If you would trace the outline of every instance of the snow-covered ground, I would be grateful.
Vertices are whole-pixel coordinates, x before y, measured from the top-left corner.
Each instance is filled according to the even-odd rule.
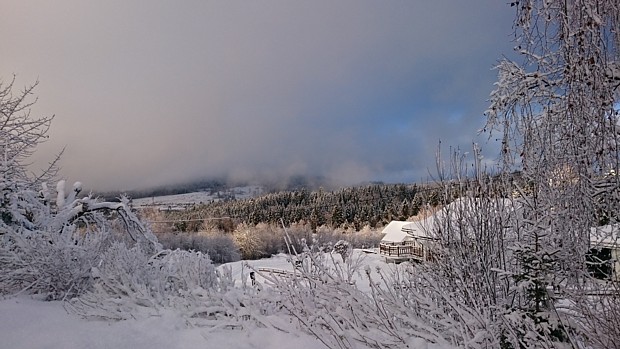
[[[153,317],[115,322],[85,320],[66,312],[62,302],[47,302],[24,296],[0,300],[0,348],[22,349],[39,348],[59,349],[74,348],[126,348],[145,349],[164,348],[168,349],[181,348],[282,348],[311,349],[325,347],[317,339],[303,332],[287,333],[271,328],[260,328],[251,324],[245,328],[223,329],[225,328],[212,329],[191,327],[179,316],[172,312]],[[285,255],[278,255],[268,259],[232,263],[218,267],[230,267],[236,282],[240,285],[243,278],[249,283],[249,264],[254,268],[270,268],[278,270],[292,270],[292,266]],[[378,254],[367,254],[356,249],[354,257],[364,254],[363,263],[373,269],[380,268],[393,268],[394,264],[386,265]],[[360,275],[356,277],[356,281],[362,290],[364,278]],[[260,276],[256,278],[259,283],[263,281]]]
[[[272,329],[260,328],[237,329],[210,331],[208,329],[188,327],[183,319],[171,313],[145,319],[113,322],[83,320],[66,312],[61,302],[46,302],[24,297],[19,297],[0,301],[0,348],[15,349],[30,349],[35,348],[58,349],[86,348],[93,349],[115,348],[148,349],[167,348],[165,349],[222,348],[276,348],[289,347],[299,349],[321,348],[320,341],[304,333],[286,333]]]
[[[265,270],[266,274],[269,270],[278,271],[292,271],[293,267],[287,255],[283,254],[279,254],[268,259],[264,259],[248,261],[243,261],[225,264],[220,266],[219,269],[231,267],[232,271],[232,277],[237,281],[237,286],[241,286],[244,279],[248,284],[250,283],[249,274],[253,269],[258,270]],[[353,252],[353,258],[360,258],[361,262],[358,273],[352,278],[360,290],[365,291],[369,290],[364,272],[365,268],[369,267],[373,278],[378,279],[377,268],[384,270],[394,268],[396,264],[387,264],[382,256],[375,253],[367,253],[355,248]],[[256,278],[257,283],[262,284],[264,280],[259,274]],[[340,258],[338,255],[334,258]]]
[[[202,203],[208,203],[231,198],[241,199],[253,197],[260,195],[265,191],[261,186],[246,186],[244,187],[237,187],[225,190],[215,191],[210,190],[200,191],[190,193],[142,198],[132,200],[134,207],[139,207],[152,206],[166,208],[181,208],[185,206],[189,206]]]

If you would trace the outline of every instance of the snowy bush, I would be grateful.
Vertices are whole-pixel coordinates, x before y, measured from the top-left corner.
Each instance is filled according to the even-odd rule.
[[[360,271],[364,255],[355,252],[343,260],[338,252],[326,252],[321,248],[305,245],[301,252],[292,247],[291,263],[296,267],[289,273],[279,273],[259,272],[265,278],[268,286],[272,287],[278,296],[277,301],[287,314],[297,320],[304,330],[313,335],[329,348],[354,348],[362,344],[372,348],[389,348],[398,347],[410,342],[413,336],[420,337],[418,333],[406,332],[400,322],[394,321],[394,317],[402,316],[404,320],[415,322],[416,318],[408,318],[407,305],[400,299],[394,299],[395,303],[390,303],[383,288],[376,285],[376,281],[370,277],[370,271]],[[354,283],[354,275],[368,272],[370,291]],[[392,285],[386,289],[393,295]],[[439,342],[440,337],[436,340],[430,342]]]
[[[211,293],[225,291],[231,284],[231,280],[218,274],[207,255],[197,252],[163,250],[154,255],[145,252],[139,244],[129,248],[123,243],[116,242],[102,254],[99,264],[92,267],[93,287],[82,295],[70,300],[69,308],[83,316],[110,319],[125,319],[143,315],[157,314],[162,308],[172,308],[184,311],[191,316],[203,304],[209,300]]]
[[[352,248],[349,242],[343,240],[339,240],[333,247],[333,251],[339,254],[343,260],[344,261],[346,261],[352,251]]]
[[[65,193],[65,181],[58,181],[55,194],[48,187],[46,181],[53,180],[57,173],[58,156],[46,170],[37,177],[32,177],[26,169],[25,163],[38,144],[47,138],[47,134],[52,118],[46,117],[36,119],[30,115],[30,108],[34,102],[28,101],[36,84],[14,95],[13,82],[0,86],[0,174],[0,294],[7,295],[23,292],[44,293],[50,300],[78,294],[88,287],[90,282],[89,269],[108,245],[116,221],[122,221],[126,232],[134,241],[154,250],[159,248],[156,240],[141,224],[124,203],[102,203],[91,197],[77,198],[82,185],[77,181],[69,193]],[[104,216],[103,211],[113,213],[108,217]]]
[[[192,324],[214,326],[212,321],[236,323],[247,319],[250,306],[258,313],[267,314],[269,302],[253,301],[249,295],[256,290],[234,290],[230,269],[215,270],[208,255],[198,252],[164,250],[148,227],[143,224],[131,209],[125,197],[119,202],[101,202],[91,196],[79,197],[82,185],[77,181],[69,191],[64,180],[55,181],[57,158],[40,177],[30,178],[23,162],[46,136],[52,118],[33,119],[30,115],[28,98],[34,86],[14,96],[10,85],[0,85],[0,193],[0,295],[9,296],[24,293],[39,294],[50,300],[63,299],[68,309],[82,316],[117,320],[155,314],[165,309],[179,312]],[[48,187],[47,182],[56,182],[55,188]]]
[[[57,196],[56,205],[40,200],[32,191],[25,188],[19,188],[20,202],[4,213],[11,216],[12,223],[5,225],[0,246],[0,293],[11,294],[26,291],[46,294],[48,299],[58,299],[79,294],[91,285],[90,268],[96,265],[104,252],[114,240],[123,239],[141,246],[152,253],[159,250],[160,246],[155,238],[139,221],[124,202],[118,203],[99,202],[91,197],[74,199],[79,192],[79,185],[75,185],[73,191],[65,197],[64,182],[60,181],[57,187]],[[104,216],[103,211],[108,212],[109,216]]]
[[[40,231],[35,231],[24,234],[12,232],[7,232],[4,237],[4,243],[0,251],[0,294],[15,294],[23,292],[42,293],[49,299],[59,299],[80,293],[90,285],[90,268],[97,260],[100,252],[104,250],[107,240],[102,232],[91,232],[84,234],[77,231],[76,227],[72,226],[50,234]]]
[[[431,259],[419,264],[402,263],[391,272],[364,271],[369,285],[351,284],[351,272],[355,273],[354,258],[342,258],[334,248],[330,255],[310,246],[297,253],[298,266],[292,275],[266,275],[285,300],[283,307],[309,331],[331,348],[352,348],[360,344],[375,348],[403,347],[416,337],[441,346],[471,348],[555,348],[574,341],[578,336],[565,312],[558,308],[559,299],[547,288],[560,280],[552,278],[550,271],[557,265],[543,257],[535,270],[530,258],[538,258],[537,254],[527,254],[523,244],[528,245],[533,229],[524,218],[529,209],[521,197],[509,196],[512,178],[487,176],[482,169],[478,152],[474,149],[476,160],[473,167],[481,170],[472,174],[458,172],[449,174],[440,170],[441,175],[452,179],[438,184],[444,189],[442,208],[420,224],[432,239],[429,243]],[[453,163],[450,168],[469,168],[462,163]],[[452,158],[462,162],[463,157],[457,154]],[[467,194],[452,202],[448,199]]]

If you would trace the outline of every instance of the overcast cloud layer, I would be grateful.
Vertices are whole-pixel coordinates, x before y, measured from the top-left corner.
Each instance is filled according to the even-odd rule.
[[[40,80],[33,115],[56,115],[48,141],[37,152],[34,166],[39,169],[66,145],[62,173],[70,180],[82,180],[87,187],[99,189],[132,189],[222,175],[240,179],[263,177],[275,178],[300,174],[327,176],[344,185],[370,180],[407,182],[423,180],[434,166],[435,149],[440,138],[443,144],[469,147],[484,122],[483,114],[496,74],[491,68],[503,54],[511,54],[512,9],[504,1],[489,0],[447,1],[162,1],[11,0],[2,2],[0,78],[6,82],[16,73],[18,87]]]

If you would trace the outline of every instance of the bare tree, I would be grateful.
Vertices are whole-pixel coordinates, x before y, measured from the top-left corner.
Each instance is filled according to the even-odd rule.
[[[593,314],[586,294],[599,284],[590,282],[586,267],[586,256],[591,246],[591,229],[600,223],[613,224],[618,221],[620,183],[618,179],[620,133],[617,107],[620,77],[620,3],[612,0],[578,0],[558,1],[525,0],[510,3],[517,9],[514,25],[516,50],[522,58],[521,62],[502,60],[497,67],[499,79],[491,96],[491,104],[487,113],[487,130],[501,132],[501,156],[504,173],[519,171],[522,182],[516,186],[523,203],[523,217],[515,228],[519,239],[513,248],[518,263],[512,276],[519,287],[521,308],[535,321],[539,331],[550,337],[565,341],[570,330],[578,330],[582,335],[597,333],[586,340],[607,348],[610,343],[620,343],[620,335],[615,326],[597,326],[612,329],[606,333],[592,330],[596,325],[619,321],[607,315],[618,313],[604,310],[616,302],[603,302],[599,314]],[[539,316],[541,308],[553,302],[547,291],[549,287],[563,285],[563,297],[582,307],[575,312],[587,318],[573,322],[574,329],[569,329]]]
[[[30,109],[37,100],[31,96],[38,83],[38,81],[14,95],[15,77],[8,83],[0,83],[0,144],[1,154],[4,166],[1,170],[5,176],[32,182],[34,180],[27,176],[25,161],[34,151],[39,144],[48,138],[47,134],[54,116],[35,118],[31,116]],[[50,170],[56,170],[57,158],[50,165]],[[42,174],[41,178],[46,177]]]
[[[460,152],[453,152],[446,166],[438,164],[443,210],[427,230],[435,239],[435,260],[431,263],[415,267],[410,277],[396,275],[392,279],[408,281],[406,291],[394,298],[403,300],[412,321],[403,327],[415,328],[414,322],[433,325],[425,338],[438,342],[442,340],[461,347],[546,348],[587,346],[605,348],[619,344],[617,284],[601,284],[593,281],[587,271],[586,257],[591,247],[591,228],[601,224],[618,224],[620,208],[618,171],[619,167],[618,88],[620,80],[618,49],[620,42],[620,4],[616,1],[590,0],[549,1],[525,0],[510,3],[516,9],[515,30],[516,50],[523,61],[502,60],[497,67],[499,76],[487,114],[486,132],[501,134],[501,156],[499,176],[490,176],[482,166],[474,146],[474,162],[467,162]],[[377,303],[384,307],[391,289],[377,289]],[[605,290],[606,297],[591,296]],[[400,308],[394,301],[392,311]],[[434,309],[427,312],[412,309]]]
[[[56,175],[58,156],[40,176],[31,175],[26,168],[28,159],[39,144],[47,139],[47,133],[53,117],[34,118],[29,110],[36,101],[31,95],[37,83],[14,95],[14,79],[8,84],[0,84],[0,189],[0,294],[13,294],[27,291],[44,293],[52,299],[78,294],[91,283],[90,269],[102,252],[109,247],[111,240],[126,236],[129,243],[142,245],[142,249],[153,254],[162,248],[150,230],[141,223],[125,201],[119,203],[101,202],[90,196],[78,198],[82,183],[76,182],[69,193],[65,192],[64,181],[59,181],[54,195],[45,182]]]

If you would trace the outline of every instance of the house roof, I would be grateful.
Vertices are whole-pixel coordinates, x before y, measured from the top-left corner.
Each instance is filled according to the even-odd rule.
[[[427,222],[428,218],[424,220],[419,222],[410,222],[402,227],[402,231],[411,236],[415,238],[429,238],[429,236],[426,229],[428,227]]]
[[[465,231],[459,231],[462,233],[471,233],[470,223],[475,222],[485,218],[476,213],[482,206],[484,210],[492,210],[501,215],[514,214],[520,207],[520,203],[504,199],[498,199],[490,201],[482,201],[476,198],[463,197],[457,199],[421,221],[413,222],[393,221],[384,228],[383,233],[386,234],[381,241],[400,242],[413,239],[433,239],[429,232],[437,228],[437,224],[447,220],[451,221],[455,228],[461,227]],[[461,224],[461,220],[467,220],[466,224]]]
[[[411,222],[401,221],[391,221],[382,231],[382,233],[385,234],[381,241],[390,242],[401,242],[413,239],[407,233],[403,231],[402,227],[412,223]]]
[[[382,232],[385,236],[383,237],[382,241],[387,242],[401,242],[418,238],[429,238],[425,230],[424,230],[422,222],[393,221],[384,228]]]

